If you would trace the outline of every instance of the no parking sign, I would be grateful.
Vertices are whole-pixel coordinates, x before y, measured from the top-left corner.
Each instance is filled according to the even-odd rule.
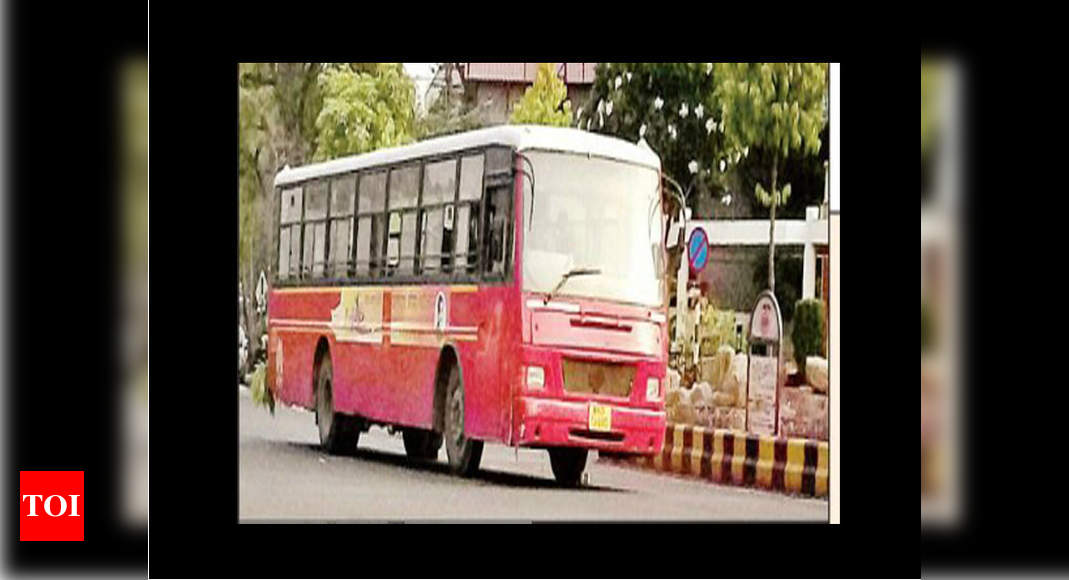
[[[699,272],[703,270],[708,263],[709,254],[708,245],[708,236],[702,227],[696,227],[692,232],[688,241],[688,260],[692,271]]]

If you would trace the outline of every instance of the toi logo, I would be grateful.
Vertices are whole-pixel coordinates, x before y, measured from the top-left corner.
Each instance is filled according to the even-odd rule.
[[[84,471],[20,471],[20,541],[84,541]]]

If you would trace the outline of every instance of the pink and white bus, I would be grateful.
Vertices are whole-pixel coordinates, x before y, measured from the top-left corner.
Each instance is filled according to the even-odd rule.
[[[662,450],[665,422],[663,399],[668,346],[666,315],[664,222],[659,158],[646,147],[576,129],[503,125],[281,171],[275,181],[280,200],[278,258],[269,299],[268,385],[277,400],[315,410],[321,443],[330,452],[352,452],[361,433],[374,424],[401,429],[407,455],[416,460],[435,460],[443,441],[452,471],[468,476],[478,469],[484,442],[548,449],[554,476],[566,486],[579,483],[590,448],[617,453],[654,454]]]

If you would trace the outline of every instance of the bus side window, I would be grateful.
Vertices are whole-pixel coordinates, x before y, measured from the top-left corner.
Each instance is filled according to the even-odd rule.
[[[278,280],[285,280],[296,276],[299,268],[300,252],[300,222],[303,211],[303,201],[302,188],[299,186],[282,190],[280,202],[280,224],[278,252]]]
[[[301,270],[302,278],[319,278],[323,276],[326,262],[326,221],[329,201],[328,196],[328,185],[326,180],[317,180],[310,183],[307,187],[303,220],[304,226],[303,239],[304,247]]]
[[[457,209],[455,210],[454,247],[455,262],[458,270],[471,274],[475,274],[479,260],[479,228],[480,204],[482,199],[484,168],[484,154],[479,154],[462,157]]]
[[[385,221],[384,211],[385,207],[387,174],[385,170],[364,172],[360,177],[357,205],[356,244],[356,276],[379,277],[384,255],[382,245],[384,237]]]
[[[413,274],[416,257],[416,235],[419,197],[421,184],[422,168],[418,161],[391,170],[389,180],[388,206],[387,275],[400,274]]]
[[[331,196],[329,239],[329,251],[328,262],[330,266],[330,277],[342,278],[351,275],[351,259],[353,236],[354,199],[356,180],[355,175],[347,175],[333,179],[331,187]]]
[[[420,266],[418,273],[432,275],[451,270],[451,262],[448,255],[452,252],[453,244],[452,228],[455,208],[453,206],[457,192],[457,159],[446,159],[439,161],[425,164],[421,202],[421,247],[419,248]]]
[[[492,274],[504,274],[507,261],[507,252],[509,236],[509,226],[511,211],[510,195],[512,191],[510,184],[488,186],[486,198],[486,226],[487,235],[484,246],[484,256],[485,272]]]

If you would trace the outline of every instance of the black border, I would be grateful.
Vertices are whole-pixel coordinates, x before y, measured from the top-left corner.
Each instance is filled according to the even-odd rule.
[[[4,558],[0,574],[71,573],[145,574],[147,553],[147,526],[128,528],[123,522],[121,387],[118,362],[121,214],[121,71],[127,60],[147,58],[147,4],[113,3],[107,7],[108,18],[101,21],[99,6],[66,5],[60,18],[53,7],[37,3],[8,3],[7,29],[0,33],[7,45],[6,116],[11,131],[5,135],[8,173],[4,189],[8,213],[3,229],[8,252],[7,305],[5,391],[7,416],[3,418],[6,452]],[[19,470],[84,470],[84,542],[19,542]]]
[[[876,375],[860,352],[888,353],[905,333],[874,305],[898,305],[905,286],[905,210],[879,203],[882,193],[852,196],[848,221],[843,311],[869,313],[841,320],[841,336],[865,336],[864,346],[846,348],[842,376],[851,378],[841,400],[843,488],[838,497],[843,525],[746,524],[742,525],[651,523],[630,528],[609,524],[569,525],[547,522],[531,527],[473,527],[454,533],[431,527],[338,527],[322,525],[237,525],[237,398],[232,380],[236,282],[236,134],[237,120],[236,61],[269,59],[244,56],[227,59],[215,47],[200,60],[183,44],[179,55],[161,56],[154,52],[153,66],[168,70],[177,60],[198,60],[198,92],[184,92],[182,75],[154,75],[152,119],[153,141],[152,204],[152,279],[151,320],[153,329],[181,329],[152,335],[151,574],[191,577],[231,575],[269,577],[395,575],[442,576],[574,575],[589,567],[598,575],[677,574],[679,569],[712,576],[916,576],[918,566],[903,545],[916,532],[916,495],[904,493],[907,478],[915,491],[913,471],[892,466],[915,465],[915,447],[903,444],[903,427],[913,424],[917,409],[897,395],[905,381],[905,368],[890,367]],[[192,218],[186,185],[173,173],[189,150],[196,150],[198,182],[218,183],[216,212]],[[867,176],[886,169],[883,157],[844,153],[843,182],[853,189],[861,182],[878,191],[902,189],[891,179],[873,185]],[[842,111],[844,119],[859,118],[877,79],[854,75],[861,63],[843,64]],[[843,124],[842,138],[871,148],[904,146],[903,141],[880,136],[881,143],[861,124]],[[415,546],[425,546],[430,558],[413,558],[403,555]],[[196,278],[181,274],[191,258],[198,262]],[[197,223],[197,236],[189,240],[189,223]]]

